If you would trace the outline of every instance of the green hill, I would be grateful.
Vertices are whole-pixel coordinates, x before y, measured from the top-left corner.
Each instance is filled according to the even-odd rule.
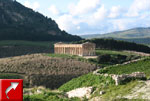
[[[141,81],[135,80],[129,81],[124,84],[123,84],[116,86],[115,85],[113,80],[108,76],[109,77],[102,75],[96,75],[91,73],[84,75],[77,78],[73,79],[60,87],[59,90],[67,92],[68,91],[78,88],[87,87],[91,86],[94,87],[94,91],[92,92],[91,97],[90,99],[94,98],[98,98],[98,97],[103,101],[146,101],[145,98],[142,98],[142,88],[140,93],[139,89],[147,85],[144,83],[149,81]],[[101,69],[100,72],[100,73],[117,74],[129,74],[131,73],[141,71],[139,72],[144,72],[147,76],[148,77],[150,76],[149,73],[150,67],[149,69],[150,63],[150,58],[146,58],[141,60],[140,60],[136,62],[124,65],[112,66],[105,68]],[[141,94],[134,98],[135,99],[129,98],[130,99],[124,98],[124,97],[129,94],[130,95],[138,93]],[[100,91],[104,91],[105,93],[101,95],[100,94],[99,95]],[[145,89],[143,94],[147,92],[146,91]],[[93,101],[92,99],[91,101]],[[140,88],[137,88],[138,87]],[[137,93],[134,93],[135,92]]]
[[[100,73],[116,74],[120,74],[118,75],[123,74],[130,74],[134,72],[143,72],[148,76],[146,77],[150,77],[150,73],[149,75],[150,70],[149,65],[150,67],[150,58],[145,58],[147,59],[140,60],[140,61],[125,65],[120,65],[122,66],[118,65],[120,66],[110,66],[110,67],[100,71]]]
[[[123,31],[119,31],[105,34],[100,34],[86,35],[81,36],[81,37],[89,39],[92,38],[114,38],[114,39],[127,41],[139,43],[149,44],[150,42],[150,28],[133,28],[135,29],[131,29]]]
[[[150,37],[150,28],[133,28],[135,29],[124,30],[126,31],[121,31],[110,33],[103,35],[101,36],[104,37],[108,37],[121,38],[131,39],[132,38],[145,38]]]
[[[31,9],[25,7],[19,3],[15,0],[0,0],[0,40],[20,40],[39,41],[74,41],[81,40],[81,38],[80,37],[71,35],[64,31],[61,31],[55,21],[50,18],[46,17],[39,13],[34,11]]]
[[[118,40],[111,39],[99,38],[94,38],[96,39],[92,39],[82,40],[74,43],[81,43],[88,42],[92,42],[96,44],[96,48],[98,49],[102,49],[117,50],[125,50],[136,51],[141,52],[150,53],[150,47],[146,46],[147,45],[138,44],[131,42],[122,41]]]

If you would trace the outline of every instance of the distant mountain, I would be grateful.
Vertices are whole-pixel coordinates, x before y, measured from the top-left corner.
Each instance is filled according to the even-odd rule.
[[[64,31],[61,31],[55,21],[50,18],[48,18],[39,13],[34,11],[31,9],[25,7],[19,3],[15,0],[0,0],[0,40],[21,40],[40,41],[77,41],[82,39],[78,36],[75,36],[71,35]]]
[[[149,44],[150,42],[150,27],[148,28],[136,28],[123,31],[119,31],[105,34],[100,34],[86,35],[80,36],[83,38],[91,39],[92,38],[113,38],[119,40],[123,40],[132,42],[141,43]]]

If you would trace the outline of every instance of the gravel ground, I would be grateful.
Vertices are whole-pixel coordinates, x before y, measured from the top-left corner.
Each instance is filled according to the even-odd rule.
[[[124,97],[124,98],[133,99],[141,99],[150,100],[150,80],[146,81],[145,81],[143,85],[139,85],[134,88],[133,89],[131,93]]]

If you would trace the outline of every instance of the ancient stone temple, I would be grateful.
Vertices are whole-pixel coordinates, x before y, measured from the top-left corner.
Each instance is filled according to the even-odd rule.
[[[95,54],[95,49],[96,45],[94,43],[88,42],[81,44],[67,44],[59,42],[59,43],[54,44],[54,50],[55,54],[68,54],[72,55],[87,56],[94,56]]]

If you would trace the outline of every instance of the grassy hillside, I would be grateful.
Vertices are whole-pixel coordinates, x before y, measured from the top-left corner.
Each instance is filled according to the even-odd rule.
[[[141,60],[140,61],[125,65],[111,66],[105,69],[103,69],[99,72],[102,73],[117,74],[131,74],[133,72],[143,72],[148,76],[146,77],[150,77],[150,58],[145,58],[147,59]]]
[[[101,97],[99,98],[103,101],[129,101],[131,100],[129,100],[122,98],[118,98],[124,96],[130,93],[135,86],[140,85],[142,86],[144,84],[137,81],[132,81],[124,85],[115,86],[115,84],[113,80],[111,78],[107,77],[94,75],[91,73],[84,75],[77,78],[73,79],[70,81],[66,83],[59,88],[59,90],[64,91],[66,92],[74,89],[83,87],[87,87],[91,86],[94,87],[94,90],[92,94],[91,93],[91,97],[90,99],[94,98],[95,97]],[[134,99],[132,100],[131,101],[144,101],[145,100],[136,99]],[[106,92],[102,95],[99,94],[100,91],[103,91]]]
[[[59,90],[66,92],[74,89],[83,87],[87,87],[91,86],[94,87],[94,91],[92,92],[90,100],[91,99],[95,98],[99,98],[103,101],[147,101],[143,99],[145,98],[140,97],[140,94],[142,97],[142,93],[138,92],[141,87],[143,87],[147,84],[144,83],[144,81],[140,81],[134,80],[127,83],[121,85],[115,86],[114,82],[111,78],[97,75],[95,75],[91,73],[84,75],[77,78],[73,79],[70,81],[66,83],[59,88]],[[150,74],[149,76],[150,68],[149,70],[150,62],[150,58],[146,58],[137,62],[126,65],[111,66],[106,68],[107,69],[101,69],[100,73],[118,74],[126,74],[139,71],[140,72],[144,72],[149,78]],[[127,95],[129,95],[132,93],[136,92],[136,89],[139,95],[133,99],[131,99],[123,98]],[[104,94],[100,95],[100,91],[106,92]],[[143,92],[146,93],[146,92],[147,91]]]
[[[109,85],[114,85],[115,84],[113,80],[109,77],[100,76],[94,75],[91,73],[84,75],[77,78],[75,78],[63,85],[58,89],[67,92],[65,91],[69,91],[77,88],[85,87],[94,86],[97,87],[95,86],[100,86],[100,84]]]

